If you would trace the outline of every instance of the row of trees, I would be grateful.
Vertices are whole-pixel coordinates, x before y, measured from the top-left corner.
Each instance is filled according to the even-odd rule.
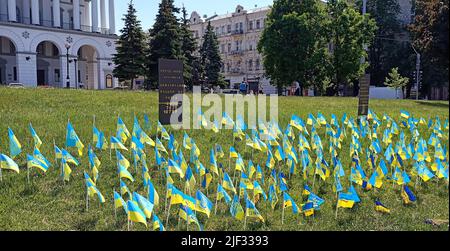
[[[260,41],[257,47],[264,59],[264,67],[274,83],[280,89],[294,81],[299,81],[302,88],[314,88],[317,94],[337,95],[340,86],[349,86],[364,72],[369,64],[360,62],[362,58],[368,58],[363,44],[369,45],[374,37],[376,29],[375,21],[367,15],[362,16],[354,6],[343,0],[331,0],[326,4],[318,0],[304,0],[300,1],[280,0],[275,0]]]
[[[199,48],[193,35],[189,28],[189,20],[187,17],[187,10],[183,7],[181,11],[182,16],[179,20],[176,15],[180,14],[180,9],[174,6],[174,0],[162,0],[159,6],[159,10],[154,24],[147,34],[144,33],[140,22],[136,16],[136,11],[131,0],[129,4],[127,14],[123,17],[124,25],[117,43],[116,53],[113,58],[115,64],[114,75],[122,81],[129,81],[131,89],[134,89],[134,80],[140,76],[145,76],[146,80],[145,85],[145,89],[158,88],[158,58],[183,60],[184,68],[184,77],[185,83],[190,89],[196,83],[202,82],[207,84],[224,82],[220,72],[222,65],[217,38],[210,23],[208,24],[201,47]]]

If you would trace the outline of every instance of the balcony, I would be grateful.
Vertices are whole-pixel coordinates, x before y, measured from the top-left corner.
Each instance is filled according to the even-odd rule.
[[[241,68],[231,68],[231,70],[227,72],[231,75],[243,75],[244,73]]]
[[[232,33],[232,35],[240,35],[244,34],[244,31],[242,30],[233,30]]]
[[[230,52],[231,55],[236,56],[243,56],[244,54],[244,50],[234,50]]]

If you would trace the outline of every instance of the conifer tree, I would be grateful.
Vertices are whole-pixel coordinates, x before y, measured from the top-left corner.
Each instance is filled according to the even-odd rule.
[[[159,6],[159,10],[154,24],[149,33],[149,44],[147,56],[148,56],[147,63],[147,77],[150,82],[151,87],[157,87],[158,75],[158,59],[162,58],[167,59],[182,59],[181,46],[182,45],[180,37],[180,26],[176,14],[179,13],[179,9],[174,6],[174,0],[162,0]]]
[[[123,18],[124,26],[120,32],[121,34],[117,42],[116,50],[116,54],[113,55],[113,61],[116,66],[113,72],[114,76],[123,81],[130,80],[130,89],[134,89],[134,80],[140,75],[144,74],[144,69],[145,55],[144,57],[145,43],[144,34],[140,22],[137,18],[135,9],[132,1],[129,2],[127,15],[126,13]]]
[[[203,74],[206,85],[211,85],[216,84],[222,86],[224,85],[223,77],[220,72],[223,63],[222,63],[219,51],[219,44],[216,35],[210,22],[208,22],[207,28],[205,33],[203,37],[203,42],[202,46],[200,50],[201,60],[201,64],[204,71]]]

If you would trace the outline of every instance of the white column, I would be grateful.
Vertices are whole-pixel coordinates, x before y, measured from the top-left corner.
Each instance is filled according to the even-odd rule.
[[[31,1],[32,15],[32,24],[39,25],[40,25],[39,12],[39,1],[33,1],[35,0]]]
[[[23,0],[23,7],[22,11],[23,15],[23,23],[27,24],[31,24],[30,15],[30,0]]]
[[[115,11],[114,0],[109,0],[109,28],[110,34],[114,34],[116,33],[115,20]]]
[[[80,0],[73,0],[73,17],[74,29],[76,30],[80,30]]]
[[[8,15],[7,12],[7,0],[0,0],[0,21],[6,21],[8,19],[7,16]]]
[[[18,21],[17,20],[16,7],[16,0],[8,0],[8,20],[14,22]]]
[[[60,0],[53,0],[53,17],[54,27],[58,27],[57,28],[61,27],[61,23],[60,8]]]
[[[102,32],[107,28],[106,25],[106,7],[105,0],[100,0],[100,10],[101,22],[101,26]]]
[[[98,22],[98,0],[92,0],[91,6],[92,16],[91,22],[92,24],[92,30],[93,32],[97,32],[99,31]]]
[[[85,25],[87,26],[91,26],[91,22],[90,21],[91,17],[90,6],[90,2],[87,2],[86,0],[85,4],[85,8],[84,12],[85,16],[84,21],[85,19]]]

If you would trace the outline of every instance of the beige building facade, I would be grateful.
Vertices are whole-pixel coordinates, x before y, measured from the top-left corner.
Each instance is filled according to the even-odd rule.
[[[202,44],[202,38],[210,21],[213,26],[219,42],[219,50],[223,61],[222,73],[225,77],[225,79],[230,85],[230,89],[244,81],[255,82],[259,82],[259,89],[267,94],[276,93],[276,88],[270,84],[270,79],[266,78],[262,57],[257,50],[257,45],[264,27],[270,7],[262,7],[249,10],[245,10],[242,6],[238,5],[234,12],[222,15],[215,15],[208,18],[204,18],[198,13],[194,11],[191,15],[190,20],[190,27],[198,44]]]

